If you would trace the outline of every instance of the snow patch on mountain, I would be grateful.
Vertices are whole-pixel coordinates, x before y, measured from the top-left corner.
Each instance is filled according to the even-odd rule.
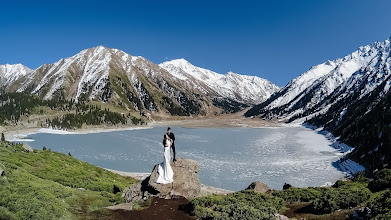
[[[82,63],[76,62],[79,64],[84,64],[84,72],[80,80],[76,96],[76,101],[80,96],[81,94],[85,93],[84,89],[86,85],[89,86],[93,86],[91,94],[89,98],[93,98],[102,90],[106,83],[108,79],[110,67],[109,64],[110,63],[112,54],[111,55],[110,50],[102,46],[99,46],[90,53],[86,63]],[[83,52],[80,54],[84,55],[84,54]]]

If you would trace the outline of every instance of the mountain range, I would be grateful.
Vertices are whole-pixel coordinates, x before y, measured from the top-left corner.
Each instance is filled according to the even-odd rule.
[[[84,50],[74,56],[60,60],[52,64],[45,64],[34,70],[28,68],[20,64],[0,66],[0,87],[10,92],[28,92],[46,99],[61,98],[78,101],[99,101],[131,111],[145,111],[158,115],[178,115],[182,116],[199,115],[211,115],[222,112],[227,113],[236,112],[252,106],[244,115],[248,117],[260,117],[266,119],[295,123],[306,123],[318,126],[333,133],[339,140],[355,147],[349,157],[365,165],[371,170],[381,169],[385,166],[390,166],[391,152],[391,82],[390,75],[391,71],[390,38],[382,42],[376,42],[359,48],[347,56],[314,66],[298,77],[290,81],[285,87],[281,88],[266,80],[255,76],[246,76],[230,72],[221,74],[195,66],[183,59],[168,61],[157,65],[140,56],[132,56],[118,49],[112,49],[101,46]]]
[[[244,116],[257,116],[267,119],[273,119],[287,122],[312,124],[331,132],[341,141],[355,147],[349,156],[363,164],[371,171],[381,169],[385,166],[390,166],[391,152],[391,81],[390,77],[391,71],[391,45],[391,37],[383,42],[376,42],[362,47],[343,58],[325,62],[312,68],[287,84],[267,100],[247,111]]]
[[[52,64],[45,64],[34,70],[28,68],[20,64],[12,65],[7,64],[0,67],[0,85],[6,88],[6,92],[26,92],[34,94],[46,99],[61,98],[78,101],[100,101],[132,111],[146,111],[155,114],[189,116],[190,115],[208,115],[214,112],[219,112],[221,107],[225,112],[234,112],[265,100],[272,94],[280,88],[264,79],[254,76],[245,76],[230,72],[224,75],[195,66],[183,59],[174,60],[157,65],[140,56],[132,56],[120,50],[107,48],[102,45],[94,48],[86,49],[71,57],[62,59]]]

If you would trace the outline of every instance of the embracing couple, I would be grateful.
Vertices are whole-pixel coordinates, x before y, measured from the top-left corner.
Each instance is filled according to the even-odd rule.
[[[164,161],[160,164],[158,166],[158,173],[159,175],[157,180],[156,183],[165,184],[167,184],[173,182],[173,171],[170,164],[171,157],[170,153],[172,147],[173,153],[173,162],[177,161],[176,160],[175,145],[175,137],[174,133],[171,132],[171,128],[169,127],[168,126],[167,132],[164,136],[163,142],[164,150]]]

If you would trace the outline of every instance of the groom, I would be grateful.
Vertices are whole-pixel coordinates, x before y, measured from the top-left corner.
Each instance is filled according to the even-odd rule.
[[[172,144],[171,147],[173,151],[173,162],[177,161],[176,160],[175,144],[175,137],[174,133],[171,132],[171,128],[169,126],[167,129],[167,133],[168,137],[172,140]]]

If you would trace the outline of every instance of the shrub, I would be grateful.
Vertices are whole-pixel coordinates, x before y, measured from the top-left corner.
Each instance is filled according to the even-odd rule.
[[[339,180],[335,182],[332,187],[335,188],[339,188],[340,187],[348,184],[347,181]]]
[[[307,202],[312,201],[318,198],[322,195],[322,188],[315,188],[311,187],[307,188],[302,188],[290,187],[290,188],[283,190],[273,191],[272,195],[281,198],[287,202],[289,203],[300,202]]]
[[[150,198],[146,200],[142,200],[134,202],[132,209],[133,207],[133,210],[141,210],[147,208],[151,205],[152,199],[153,198]]]
[[[14,217],[13,213],[10,212],[7,208],[0,206],[0,220],[11,220],[16,218]]]
[[[190,204],[190,211],[200,219],[273,219],[275,213],[281,211],[284,206],[284,201],[280,198],[269,195],[254,193],[256,192],[246,190],[225,195],[214,195],[203,197],[201,197],[191,200]]]
[[[391,219],[391,190],[386,190],[388,191],[381,192],[377,194],[368,202],[367,206],[371,209],[372,213],[375,217],[375,219]]]
[[[368,177],[366,177],[364,172],[359,172],[355,174],[354,175],[352,179],[355,182],[359,182],[361,183],[368,184],[370,181]]]
[[[343,209],[347,208],[354,207],[366,201],[370,198],[371,193],[368,188],[367,188],[360,183],[352,182],[346,182],[341,184],[336,188],[327,188],[322,194],[320,198],[316,199],[312,202],[311,207],[312,211],[317,214],[322,214],[331,213],[339,209]]]
[[[369,183],[369,188],[373,191],[380,191],[389,188],[391,188],[391,169],[383,169],[374,175],[374,179],[373,181]]]

